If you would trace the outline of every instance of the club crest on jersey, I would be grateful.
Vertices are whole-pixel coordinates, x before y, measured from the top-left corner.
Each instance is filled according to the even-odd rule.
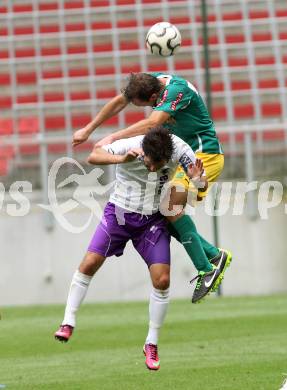
[[[154,233],[157,231],[158,227],[156,225],[152,225],[154,226],[151,226],[150,230],[153,234]]]
[[[175,111],[178,104],[182,99],[183,97],[183,93],[179,92],[181,93],[178,93],[176,100],[171,103],[171,108],[174,112]]]

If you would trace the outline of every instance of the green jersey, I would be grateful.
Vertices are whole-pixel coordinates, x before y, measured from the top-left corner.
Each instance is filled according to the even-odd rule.
[[[170,119],[164,124],[171,132],[185,141],[195,151],[203,152],[211,154],[222,154],[223,152],[215,131],[214,124],[210,117],[206,107],[201,97],[196,89],[191,83],[180,77],[156,72],[151,74],[155,77],[167,79],[166,85],[164,89],[161,93],[153,109],[157,111],[163,111],[170,114]]]

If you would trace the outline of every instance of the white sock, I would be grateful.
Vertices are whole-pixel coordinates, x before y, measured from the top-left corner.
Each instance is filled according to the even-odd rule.
[[[75,327],[76,319],[76,313],[86,295],[92,276],[87,275],[82,273],[77,270],[74,274],[71,283],[67,301],[64,318],[62,325],[70,325]]]
[[[160,290],[153,288],[150,295],[149,312],[149,329],[148,334],[146,340],[146,344],[150,343],[156,345],[158,344],[159,331],[164,321],[167,312],[169,301],[169,288],[165,290]]]

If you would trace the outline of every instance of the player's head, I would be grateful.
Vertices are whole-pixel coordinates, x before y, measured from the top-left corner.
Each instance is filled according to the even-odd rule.
[[[129,77],[128,82],[126,86],[122,91],[127,100],[137,106],[153,106],[158,98],[162,85],[160,81],[155,77],[149,74],[145,73],[131,73]]]
[[[162,168],[171,158],[174,148],[172,137],[168,130],[161,126],[153,128],[144,136],[142,144],[142,148],[144,153],[144,163],[146,167],[149,171],[154,172]]]

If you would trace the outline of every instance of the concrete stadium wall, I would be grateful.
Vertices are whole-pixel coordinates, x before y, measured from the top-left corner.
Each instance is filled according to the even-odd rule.
[[[65,302],[72,275],[82,258],[98,221],[95,217],[84,232],[78,234],[68,233],[57,221],[52,231],[45,230],[43,210],[38,207],[34,192],[31,207],[26,216],[18,217],[8,215],[7,208],[8,199],[3,203],[0,214],[0,305],[59,303]],[[267,294],[287,291],[286,275],[287,271],[286,253],[287,217],[283,200],[278,206],[270,209],[266,220],[259,218],[252,220],[245,215],[234,216],[231,209],[224,215],[218,218],[220,244],[233,252],[234,262],[226,274],[222,289],[223,295],[244,295]],[[85,302],[144,300],[149,297],[150,283],[147,267],[129,243],[122,258],[109,258],[94,279]],[[171,287],[172,297],[190,299],[193,289],[188,282],[196,273],[180,244],[172,239],[172,270]],[[197,205],[194,219],[201,234],[212,241],[212,218],[206,214],[206,204]],[[74,225],[80,225],[89,217],[89,210],[80,204],[69,216]]]

